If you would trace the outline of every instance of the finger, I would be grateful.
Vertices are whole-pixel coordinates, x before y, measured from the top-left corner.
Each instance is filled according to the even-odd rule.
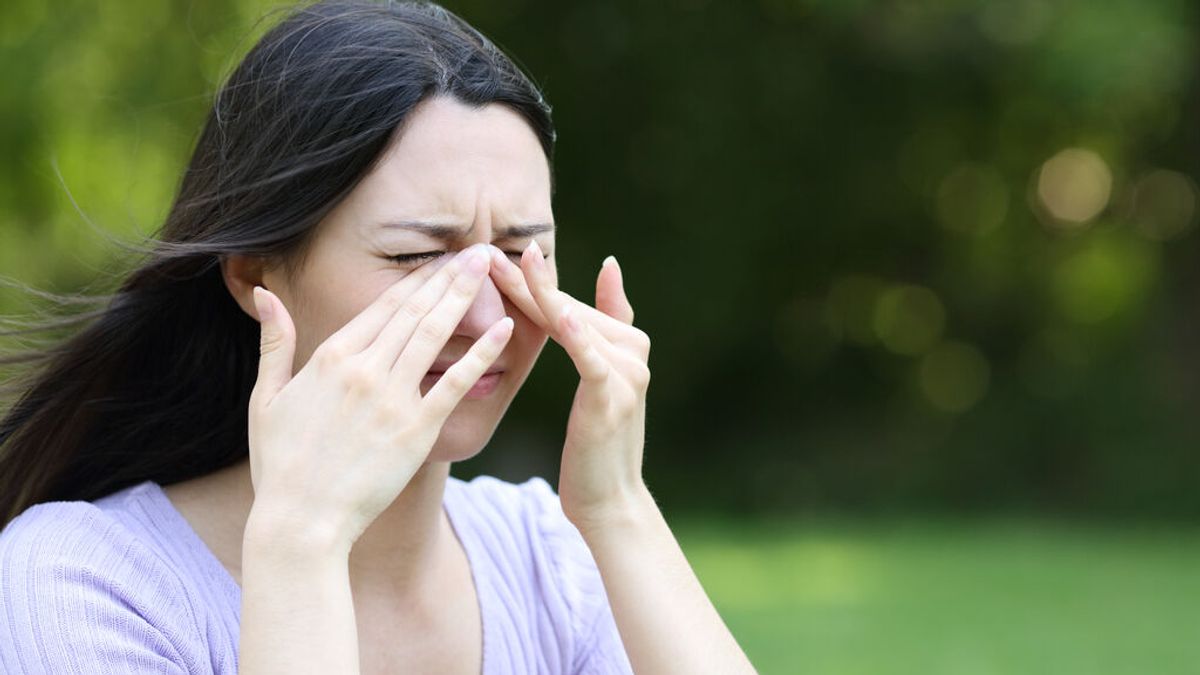
[[[524,314],[543,331],[550,332],[552,328],[534,299],[529,290],[522,270],[505,255],[503,251],[495,247],[491,247],[492,259],[492,275],[500,289],[517,307]]]
[[[585,324],[584,331],[592,333],[590,343],[602,357],[606,359],[614,370],[623,372],[629,368],[645,367],[648,359],[643,359],[639,353],[623,347],[610,341],[591,325]],[[571,313],[576,312],[573,307]]]
[[[610,340],[635,346],[644,340],[640,330],[623,321],[587,305],[558,289],[548,267],[542,257],[537,242],[533,241],[522,255],[521,266],[529,292],[550,326],[558,326],[563,312],[568,306],[576,311],[577,320],[590,324],[599,330]],[[561,341],[558,330],[549,332],[556,341]]]
[[[492,247],[492,276],[500,290],[533,322],[557,340],[557,330],[551,326],[530,291],[524,271],[505,256],[501,250]],[[556,288],[553,293],[570,302],[572,307],[579,312],[578,316],[590,323],[608,339],[616,343],[638,348],[646,341],[641,331],[596,309]]]
[[[578,320],[572,307],[567,306],[560,318],[561,337],[559,341],[573,362],[583,381],[598,384],[603,383],[608,377],[612,367],[609,362],[592,343],[595,339],[604,339],[593,331],[586,330],[586,326]]]
[[[426,412],[434,422],[439,424],[445,420],[471,388],[500,355],[511,337],[514,323],[512,318],[506,316],[498,321],[473,344],[466,354],[440,377],[423,399]]]
[[[550,326],[560,327],[563,310],[570,305],[570,296],[558,290],[544,259],[539,244],[534,239],[523,252],[521,258],[521,268],[531,294]],[[558,329],[549,331],[559,341]]]
[[[610,255],[604,261],[597,279],[595,306],[599,311],[630,326],[633,322],[634,311],[625,294],[623,283],[623,276],[615,257]]]
[[[488,259],[486,250],[477,245],[467,248],[448,265],[404,301],[380,331],[378,336],[364,351],[379,369],[391,369],[418,325],[437,308],[449,290],[456,285],[470,292],[472,299],[478,290],[478,282],[487,272]]]
[[[291,380],[295,347],[295,330],[293,322],[282,302],[274,294],[259,286],[253,288],[253,297],[260,326],[260,355],[257,379],[251,395],[252,405],[267,406],[274,396]]]
[[[631,392],[637,397],[643,400],[648,390],[651,376],[647,362],[636,355],[605,340],[590,325],[584,325],[585,331],[591,333],[591,344],[598,353],[609,362],[610,369],[605,386],[585,389],[581,387],[579,394],[581,404],[603,408],[630,402],[627,392]]]
[[[391,369],[393,377],[399,377],[402,387],[415,387],[430,368],[473,302],[488,274],[489,260],[485,252],[479,252],[479,257],[471,259],[466,265],[463,273],[457,275],[445,294],[429,312],[412,329],[410,338],[400,351]]]
[[[403,304],[407,298],[432,279],[440,275],[445,279],[454,272],[453,268],[447,269],[449,263],[456,260],[458,256],[444,255],[418,267],[387,288],[368,306],[327,339],[325,343],[338,343],[344,348],[346,353],[358,353],[370,346],[385,326]]]

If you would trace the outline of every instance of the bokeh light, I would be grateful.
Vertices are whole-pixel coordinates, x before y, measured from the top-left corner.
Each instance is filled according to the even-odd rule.
[[[1037,193],[1041,206],[1060,224],[1067,227],[1075,227],[1088,223],[1101,213],[1108,204],[1112,189],[1112,174],[1106,162],[1095,152],[1081,148],[1069,148],[1059,152],[1043,163],[1039,170],[1037,180]]]
[[[988,361],[981,351],[968,343],[957,341],[947,341],[940,344],[922,358],[918,369],[920,389],[931,405],[944,412],[961,413],[975,406],[985,395],[990,384],[991,370]]]
[[[966,163],[958,166],[941,181],[937,194],[937,211],[940,223],[949,230],[979,234],[991,231],[1003,222],[1008,211],[1009,191],[1003,179],[995,169],[982,164]]]
[[[1056,267],[1052,280],[1052,292],[1061,314],[1072,321],[1082,324],[1096,324],[1129,312],[1141,304],[1157,271],[1155,253],[1148,244],[1126,234],[1108,233],[1104,236],[1091,237]]]
[[[1063,316],[1081,324],[1093,324],[1123,315],[1139,306],[1149,290],[1157,265],[1157,254],[1150,246],[1129,235],[1108,234],[1090,239],[1058,265],[1052,278],[1052,294]]]
[[[877,336],[873,325],[876,301],[887,285],[880,279],[863,275],[848,275],[836,279],[830,288],[826,304],[826,322],[832,337],[837,340],[846,340],[863,345],[875,344]]]
[[[1149,172],[1139,179],[1134,189],[1132,217],[1138,230],[1149,239],[1163,241],[1177,238],[1191,229],[1195,222],[1197,194],[1196,184],[1187,176],[1178,172],[1162,169],[1158,169]]]
[[[940,338],[945,324],[945,309],[937,295],[928,288],[909,284],[892,286],[879,296],[873,316],[873,328],[880,342],[889,350],[897,354],[914,355],[924,353]]]

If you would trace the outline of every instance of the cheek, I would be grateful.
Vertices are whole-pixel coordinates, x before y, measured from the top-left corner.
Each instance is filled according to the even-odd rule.
[[[520,334],[529,332],[531,330],[535,331],[540,330],[534,322],[504,293],[498,292],[503,308],[505,315],[512,317],[514,321],[514,341]]]
[[[368,287],[331,284],[325,288],[311,290],[300,299],[295,309],[288,307],[296,329],[297,341],[296,363],[298,368],[311,357],[312,353],[331,336],[342,328],[375,301],[386,285]]]
[[[540,354],[548,339],[548,334],[517,310],[513,310],[510,314],[514,320],[513,333],[505,350],[508,354],[511,368],[520,369],[531,367]]]

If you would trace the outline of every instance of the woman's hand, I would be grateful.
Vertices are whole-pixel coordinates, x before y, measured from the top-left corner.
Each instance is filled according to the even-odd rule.
[[[259,374],[249,404],[249,442],[251,473],[255,494],[250,523],[261,517],[273,529],[348,552],[356,539],[395,498],[426,459],[446,419],[475,382],[498,357],[512,334],[512,318],[499,320],[422,397],[418,387],[474,299],[491,267],[486,247],[479,244],[466,249],[447,263],[448,256],[420,267],[384,291],[376,300],[317,347],[303,368],[292,376],[296,329],[280,299],[264,289],[255,287],[255,302],[263,330]]]
[[[594,308],[557,289],[555,278],[535,240],[522,254],[520,268],[507,259],[499,249],[492,249],[493,277],[517,306],[567,351],[581,377],[568,422],[557,491],[567,518],[582,531],[604,526],[636,503],[639,507],[647,494],[641,471],[644,441],[646,394],[650,377],[648,362],[650,340],[645,333],[632,325],[634,313],[624,291],[622,277],[615,259],[606,260],[598,275]]]
[[[570,414],[558,490],[565,514],[582,534],[596,562],[621,640],[635,673],[752,673],[756,672],[710,602],[641,477],[650,340],[643,331],[632,327],[633,315],[615,260],[606,260],[597,279],[595,308],[589,306],[556,289],[554,274],[534,242],[523,254],[519,268],[494,249],[492,274],[508,297],[529,317],[567,350],[582,378]]]

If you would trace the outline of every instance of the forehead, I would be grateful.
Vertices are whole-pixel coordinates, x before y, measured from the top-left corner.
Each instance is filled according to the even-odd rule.
[[[435,220],[473,224],[482,219],[490,226],[522,222],[551,222],[549,166],[536,135],[525,119],[506,105],[493,103],[477,108],[441,96],[428,99],[413,109],[399,135],[384,152],[378,164],[348,196],[346,207],[362,223],[410,220]]]

